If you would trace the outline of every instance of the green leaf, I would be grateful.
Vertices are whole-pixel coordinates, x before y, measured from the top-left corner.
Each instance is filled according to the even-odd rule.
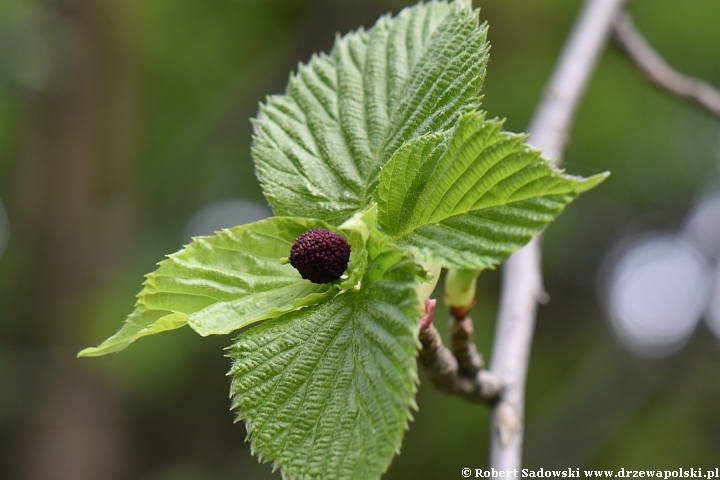
[[[253,153],[262,187],[276,214],[321,219],[337,225],[372,202],[380,169],[403,143],[418,136],[453,126],[459,114],[479,105],[478,93],[484,77],[489,47],[486,41],[486,27],[478,27],[477,12],[470,9],[468,4],[433,1],[403,10],[395,17],[384,16],[368,31],[359,30],[336,40],[332,53],[316,55],[290,79],[286,94],[268,97],[256,120]]]
[[[416,363],[419,305],[417,295],[419,268],[412,258],[376,231],[368,242],[369,263],[360,288],[347,290],[331,299],[308,308],[287,313],[240,334],[229,352],[234,361],[231,371],[233,408],[238,410],[238,420],[245,420],[253,449],[263,461],[271,461],[283,471],[283,479],[376,479],[387,469],[394,454],[398,452],[413,407],[417,380]]]
[[[137,339],[149,335],[179,328],[187,324],[187,315],[166,310],[158,310],[148,309],[138,301],[135,307],[135,311],[128,316],[120,330],[115,334],[104,341],[97,347],[88,347],[78,353],[77,357],[84,357],[99,356],[123,350]]]
[[[294,218],[274,217],[221,231],[212,236],[195,238],[191,244],[159,263],[159,269],[148,275],[133,312],[119,331],[99,346],[83,350],[78,356],[97,356],[121,350],[142,336],[177,328],[188,324],[201,335],[226,334],[257,321],[278,316],[288,311],[317,303],[344,288],[349,288],[356,284],[364,272],[367,261],[364,233],[348,228],[345,234],[351,246],[351,256],[346,278],[331,284],[315,284],[303,279],[295,268],[280,259],[288,257],[293,243],[299,235],[312,228],[326,228],[341,232],[323,221]]]
[[[501,131],[502,121],[486,120],[483,112],[472,112],[463,115],[454,129],[417,138],[401,147],[382,170],[377,197],[380,227],[403,247],[424,258],[448,268],[481,269],[493,267],[525,244],[555,218],[578,194],[595,186],[606,178],[608,174],[600,174],[585,179],[565,174],[540,157],[540,152],[525,144],[526,136]]]

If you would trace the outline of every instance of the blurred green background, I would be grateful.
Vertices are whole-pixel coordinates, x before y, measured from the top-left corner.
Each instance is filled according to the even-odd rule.
[[[251,118],[265,95],[283,92],[289,72],[315,52],[330,50],[336,32],[371,26],[380,14],[398,11],[409,2],[397,0],[1,0],[0,5],[0,197],[10,223],[9,242],[0,259],[0,478],[12,480],[216,480],[281,478],[251,457],[243,428],[229,411],[226,347],[231,338],[201,338],[186,329],[144,339],[121,354],[105,358],[76,360],[76,352],[111,335],[131,309],[145,273],[186,241],[191,216],[214,202],[245,199],[265,206],[250,158]],[[645,359],[632,354],[617,339],[602,303],[602,274],[606,256],[626,236],[651,231],[678,231],[701,194],[719,189],[720,121],[648,84],[624,56],[611,47],[603,56],[578,115],[566,157],[568,172],[586,175],[611,169],[611,179],[570,207],[547,232],[544,249],[545,283],[552,301],[540,309],[529,374],[524,460],[528,468],[707,468],[720,466],[720,341],[701,323],[683,348],[665,358]],[[483,104],[492,116],[507,117],[508,130],[525,129],[578,8],[577,0],[485,0],[474,2],[490,25],[491,54]],[[423,381],[418,396],[419,409],[386,479],[459,479],[461,469],[487,467],[489,409],[438,393]],[[630,6],[637,23],[652,43],[676,68],[720,86],[720,2],[716,0],[634,0]],[[489,358],[500,275],[494,271],[482,274],[474,316],[479,348]],[[444,330],[446,315],[442,311],[434,322]]]

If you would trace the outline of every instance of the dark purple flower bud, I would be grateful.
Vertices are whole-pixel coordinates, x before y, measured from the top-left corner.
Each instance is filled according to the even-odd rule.
[[[292,247],[289,259],[292,266],[296,268],[303,278],[318,284],[329,283],[339,279],[347,268],[350,256],[351,247],[343,236],[329,230],[318,228],[312,228],[298,237]]]

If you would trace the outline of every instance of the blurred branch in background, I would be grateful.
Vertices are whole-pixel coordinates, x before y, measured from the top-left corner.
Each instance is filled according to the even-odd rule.
[[[0,258],[4,252],[9,237],[10,227],[6,212],[2,203],[0,200]]]
[[[132,234],[131,165],[135,153],[136,97],[131,42],[127,35],[132,31],[122,24],[128,12],[121,2],[42,1],[18,6],[17,17],[5,16],[6,26],[15,17],[15,31],[8,27],[3,33],[17,32],[16,72],[16,88],[22,110],[17,127],[18,140],[6,198],[13,234],[8,251],[9,260],[2,302],[5,337],[4,341],[34,360],[23,374],[27,394],[18,420],[12,425],[13,441],[9,448],[14,476],[23,480],[85,480],[126,478],[128,445],[122,403],[107,381],[74,359],[74,351],[83,343],[81,319],[90,316],[91,298],[104,292],[116,269],[127,261]],[[33,50],[27,51],[28,37],[42,54],[44,69],[33,69]]]
[[[576,23],[529,128],[530,143],[542,149],[547,157],[556,159],[556,165],[561,165],[563,150],[573,124],[574,114],[609,35],[614,32],[616,40],[641,70],[654,82],[679,97],[690,100],[715,114],[720,116],[720,93],[707,83],[676,72],[652,48],[637,30],[628,13],[621,14],[624,0],[588,0]],[[521,467],[524,406],[524,388],[537,304],[545,296],[540,271],[540,239],[536,238],[522,250],[512,255],[505,265],[498,324],[494,345],[491,370],[500,377],[506,388],[499,403],[494,407],[490,465],[500,470],[509,470]]]
[[[505,389],[499,402],[494,406],[491,433],[490,466],[498,470],[521,469],[526,378],[538,300],[545,297],[540,270],[540,239],[536,236],[530,243],[509,258],[503,268],[503,282],[490,370],[502,379]],[[546,157],[555,159],[556,166],[561,164],[563,151],[572,127],[574,116],[599,57],[605,46],[615,20],[626,0],[586,0],[562,52],[529,127],[529,143],[543,150]]]
[[[686,75],[672,68],[650,44],[636,27],[629,13],[625,12],[617,18],[614,27],[614,39],[616,43],[645,75],[652,82],[676,96],[689,101],[699,106],[720,118],[720,92],[711,85],[703,80]]]

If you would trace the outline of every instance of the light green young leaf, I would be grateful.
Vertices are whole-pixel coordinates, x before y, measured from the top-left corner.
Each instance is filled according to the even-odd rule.
[[[135,311],[128,316],[120,330],[96,347],[88,347],[78,353],[77,357],[86,357],[99,356],[123,350],[136,340],[142,337],[153,334],[176,329],[186,325],[187,321],[186,315],[166,310],[158,310],[148,309],[138,301],[135,307]]]
[[[540,152],[525,144],[525,136],[501,131],[502,121],[486,120],[484,113],[470,112],[462,116],[454,129],[417,138],[401,147],[382,170],[377,196],[380,227],[402,246],[424,258],[449,268],[482,269],[494,266],[521,247],[550,222],[580,193],[594,187],[608,176],[603,174],[582,178],[565,174],[540,157]]]
[[[238,420],[245,420],[253,449],[263,461],[273,461],[287,479],[377,479],[387,469],[394,454],[398,452],[414,403],[417,378],[416,363],[419,305],[417,294],[419,269],[412,258],[376,231],[368,243],[369,263],[359,289],[350,289],[325,302],[275,318],[240,334],[235,344],[230,348],[233,408],[238,410]]]
[[[414,137],[453,126],[459,113],[479,106],[478,93],[484,77],[489,47],[486,41],[486,27],[478,27],[477,11],[471,11],[468,2],[430,2],[402,10],[396,17],[383,16],[369,31],[359,30],[336,40],[332,53],[314,56],[308,64],[299,66],[298,73],[291,77],[286,94],[268,97],[255,123],[256,134],[253,149],[257,172],[265,194],[277,215],[319,218],[337,225],[370,203],[377,184],[379,170],[402,144]]]
[[[177,328],[188,324],[201,335],[225,334],[257,321],[278,316],[288,311],[317,303],[340,291],[340,285],[353,286],[364,272],[367,261],[363,236],[360,232],[348,230],[345,235],[351,245],[351,256],[347,278],[331,284],[315,284],[301,278],[296,269],[280,260],[288,257],[293,243],[299,235],[312,228],[325,228],[340,231],[322,221],[296,218],[273,217],[267,219],[221,231],[212,236],[195,238],[191,244],[160,263],[156,271],[148,275],[133,312],[119,331],[99,346],[83,350],[78,356],[97,356],[121,350],[142,336]]]

